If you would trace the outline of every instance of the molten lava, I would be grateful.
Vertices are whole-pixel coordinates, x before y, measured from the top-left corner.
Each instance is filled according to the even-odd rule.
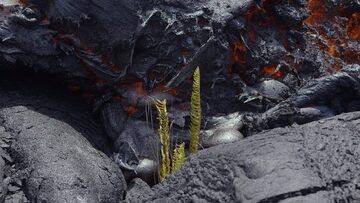
[[[130,105],[132,106],[128,106],[126,109],[126,111],[129,117],[130,116],[132,115],[138,111],[138,108],[134,105]]]
[[[177,89],[173,88],[170,88],[166,86],[166,83],[158,83],[160,84],[156,84],[153,89],[153,92],[167,92],[173,95],[174,96],[176,96],[178,93]]]
[[[329,9],[325,0],[309,0],[308,8],[311,12],[311,14],[307,19],[303,21],[304,24],[309,26],[308,33],[312,36],[318,36],[312,39],[312,43],[318,46],[320,50],[329,55],[332,60],[328,62],[332,64],[332,70],[328,70],[331,72],[341,70],[341,63],[360,63],[360,57],[356,49],[359,45],[358,39],[360,39],[360,13],[347,14],[352,17],[345,21],[344,22],[343,11],[341,4],[333,8]],[[348,45],[352,43],[352,46]]]
[[[311,14],[304,22],[305,24],[316,25],[324,21],[325,20],[331,18],[328,15],[326,8],[326,4],[325,0],[309,0],[308,5],[308,10],[312,11],[311,12]]]
[[[137,94],[147,96],[148,94],[148,93],[144,88],[144,82],[140,81],[135,82],[126,84],[122,84],[123,89],[124,88],[128,88],[135,92]]]
[[[351,39],[358,40],[360,39],[360,12],[356,12],[358,13],[353,13],[350,18],[348,23],[347,26],[346,30],[348,35]]]
[[[277,65],[268,65],[270,66],[266,66],[260,71],[260,75],[265,76],[271,76],[275,78],[276,79],[282,78],[284,74],[284,71],[280,68],[277,67]]]
[[[80,87],[79,85],[74,84],[70,84],[69,83],[68,88],[71,92],[79,92],[81,88]]]
[[[24,6],[28,5],[29,1],[28,3],[28,0],[18,0],[18,3]]]
[[[247,49],[245,45],[241,42],[236,42],[233,44],[232,55],[232,61],[237,64],[245,64],[247,63],[246,59],[247,53]]]

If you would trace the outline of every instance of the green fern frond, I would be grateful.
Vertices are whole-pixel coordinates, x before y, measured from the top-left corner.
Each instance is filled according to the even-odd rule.
[[[200,89],[200,72],[199,67],[197,67],[194,73],[193,78],[193,84],[191,100],[191,113],[190,111],[191,116],[190,131],[191,136],[190,147],[190,152],[195,154],[198,150],[199,136],[201,121],[201,110]]]
[[[176,145],[174,151],[173,151],[172,173],[179,171],[181,167],[185,161],[185,143],[183,143],[179,145]]]
[[[160,181],[163,181],[166,177],[166,176],[170,174],[171,170],[171,166],[170,155],[169,150],[170,152],[170,138],[169,134],[170,134],[169,126],[169,122],[166,104],[166,100],[161,101],[157,100],[155,104],[158,112],[159,127],[158,131],[160,139],[161,144],[160,169]]]

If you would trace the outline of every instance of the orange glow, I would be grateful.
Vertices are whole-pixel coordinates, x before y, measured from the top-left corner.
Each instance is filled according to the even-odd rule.
[[[188,49],[184,48],[183,47],[180,51],[180,52],[182,56],[186,56],[190,55],[190,53]]]
[[[116,66],[111,66],[111,71],[114,72],[120,72],[121,70],[122,69]]]
[[[95,84],[96,82],[96,85],[100,86],[105,84],[106,82],[106,81],[100,78],[97,78]]]
[[[190,104],[191,103],[182,103],[180,104],[176,107],[180,110],[185,111],[189,111],[191,107]]]
[[[233,69],[235,64],[240,65],[245,65],[247,62],[247,48],[242,42],[238,41],[234,43],[233,44],[231,48],[231,56],[232,64],[229,64],[227,68],[227,72],[229,73],[233,73],[234,71]]]
[[[155,85],[153,89],[154,92],[168,92],[173,95],[175,96],[179,93],[178,92],[175,88],[171,88],[167,87],[165,83],[161,83],[156,85]]]
[[[84,97],[86,99],[93,99],[94,97],[95,96],[91,93],[92,92],[86,91],[82,93],[82,97]]]
[[[125,84],[122,85],[125,87],[135,88],[134,89],[135,93],[142,95],[143,95],[147,96],[148,94],[147,92],[144,88],[144,82],[140,81],[137,81],[137,82]]]
[[[72,92],[76,92],[80,91],[80,86],[78,85],[70,85],[72,84],[68,85],[68,89]]]
[[[92,54],[93,52],[93,50],[89,47],[84,44],[81,44],[81,47],[83,51],[87,54]]]
[[[277,65],[268,65],[270,66],[266,66],[261,70],[260,74],[263,75],[268,76],[272,76],[276,79],[280,78],[282,77],[284,73],[283,72],[281,68],[279,71],[276,71]]]
[[[358,13],[353,13],[348,22],[346,30],[348,35],[351,39],[359,40],[360,38],[360,12],[356,12]]]
[[[28,0],[18,0],[19,4],[24,5],[24,6],[28,4]]]
[[[337,72],[341,70],[341,64],[339,62],[335,62],[332,67],[333,69],[333,71]]]
[[[116,95],[112,97],[114,100],[121,101],[122,99],[122,97],[118,95]]]
[[[45,25],[43,24],[49,24],[50,22],[47,16],[46,16],[41,20],[41,24]]]
[[[311,12],[311,14],[304,22],[304,23],[312,25],[315,25],[328,18],[327,13],[326,15],[326,10],[325,5],[327,4],[323,1],[325,0],[309,0],[308,5],[308,10],[312,11]]]
[[[331,44],[328,51],[331,56],[335,56],[335,55],[337,51],[336,52],[337,49],[335,45],[333,44]]]
[[[117,72],[115,73],[121,72],[121,68],[117,66],[114,65],[109,58],[110,57],[106,55],[102,55],[101,58],[102,63],[106,65],[112,72]]]
[[[248,34],[249,39],[253,42],[257,41],[256,40],[256,33],[253,31],[249,31]]]
[[[132,106],[128,106],[126,109],[126,111],[128,114],[130,116],[138,111],[138,108],[136,106],[130,105]]]
[[[338,71],[342,68],[341,61],[345,63],[360,63],[360,57],[355,47],[359,44],[355,40],[360,39],[360,12],[353,13],[347,22],[344,17],[339,17],[345,15],[343,9],[340,5],[331,10],[326,8],[326,0],[309,0],[308,8],[311,12],[311,14],[303,23],[309,26],[308,33],[316,37],[312,39],[312,44],[316,45],[323,51],[333,58],[335,62],[329,61],[327,62],[332,64],[330,72]],[[354,45],[349,46],[350,42]],[[325,29],[324,27],[329,27],[329,29]],[[328,22],[328,25],[324,24]]]
[[[241,64],[246,64],[247,50],[246,46],[241,42],[236,42],[233,44],[232,55],[232,59],[234,63]]]

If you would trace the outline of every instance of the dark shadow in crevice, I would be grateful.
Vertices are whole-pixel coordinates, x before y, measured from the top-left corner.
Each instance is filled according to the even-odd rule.
[[[71,126],[89,140],[90,143],[97,149],[110,156],[112,152],[112,147],[99,118],[91,112],[92,107],[81,98],[80,94],[73,93],[68,90],[65,82],[56,76],[40,72],[31,71],[29,67],[24,67],[18,68],[14,66],[2,69],[6,71],[0,71],[0,94],[7,95],[6,99],[0,100],[0,108],[4,108],[22,105],[27,107],[35,111],[55,119],[66,123]]]

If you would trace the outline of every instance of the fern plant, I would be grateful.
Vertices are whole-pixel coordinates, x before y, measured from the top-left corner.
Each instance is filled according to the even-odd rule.
[[[197,67],[194,73],[193,78],[193,83],[191,99],[191,110],[190,114],[191,118],[190,129],[191,138],[190,145],[190,152],[195,154],[198,150],[199,136],[201,121],[201,109],[200,88],[200,72],[199,67]]]
[[[170,137],[169,120],[167,111],[166,100],[156,100],[155,104],[158,114],[159,127],[158,131],[160,139],[161,146],[160,155],[160,181],[162,181],[172,172],[176,172],[180,169],[183,164],[185,160],[185,143],[180,144],[175,146],[172,156],[172,163],[171,165],[170,152]],[[198,151],[199,135],[201,123],[201,112],[200,89],[200,71],[198,67],[197,67],[194,73],[193,80],[193,85],[191,99],[191,117],[190,132],[191,136],[190,147],[190,152],[195,153]]]
[[[166,176],[170,174],[171,170],[171,166],[170,155],[169,150],[170,152],[170,137],[169,122],[166,104],[166,100],[157,100],[155,104],[158,112],[159,127],[158,131],[160,139],[161,146],[160,163],[160,181],[163,181],[166,177]]]
[[[176,146],[173,152],[172,169],[172,173],[179,171],[181,167],[185,161],[185,143],[183,143],[181,144]]]

